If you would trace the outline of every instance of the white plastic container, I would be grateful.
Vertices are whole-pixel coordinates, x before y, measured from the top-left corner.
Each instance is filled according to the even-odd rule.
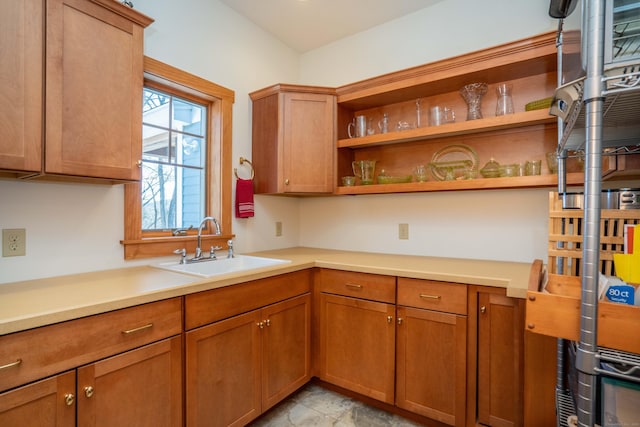
[[[640,419],[640,385],[632,382],[603,377],[601,394],[602,402],[602,415],[601,426],[606,427],[637,426]]]

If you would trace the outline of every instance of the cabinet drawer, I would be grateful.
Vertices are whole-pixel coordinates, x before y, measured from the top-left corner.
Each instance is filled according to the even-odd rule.
[[[137,347],[174,335],[180,334],[182,329],[182,309],[181,298],[174,298],[56,324],[0,337],[0,391],[4,390]]]
[[[310,291],[311,285],[311,269],[300,271],[253,281],[189,295],[185,296],[185,326],[187,330],[227,318],[275,303]]]
[[[418,279],[398,278],[398,305],[413,307],[465,315],[467,314],[467,286],[463,284],[459,284]]]
[[[317,277],[320,290],[322,292],[352,297],[390,303],[395,303],[396,281],[395,276],[390,276],[326,269],[321,269],[318,273]]]

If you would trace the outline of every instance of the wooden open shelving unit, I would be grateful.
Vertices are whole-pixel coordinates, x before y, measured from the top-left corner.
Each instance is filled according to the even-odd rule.
[[[557,185],[557,176],[550,173],[545,164],[545,152],[554,151],[557,144],[557,119],[546,109],[526,111],[525,104],[552,96],[555,90],[557,77],[555,31],[388,74],[337,88],[336,195],[365,194],[540,187],[551,187]],[[413,182],[400,184],[340,186],[342,176],[353,175],[352,162],[356,160],[376,160],[376,176],[384,169],[387,176],[411,176],[415,167],[423,163],[428,168],[434,154],[445,147],[458,144],[469,146],[477,155],[476,171],[480,170],[491,158],[502,164],[523,163],[528,160],[543,160],[542,176],[483,179],[478,172],[478,179],[438,181],[430,174],[428,182]],[[459,92],[463,86],[475,82],[487,82],[488,90],[482,100],[482,119],[466,120],[467,106]],[[502,83],[512,84],[513,90],[514,114],[495,116],[495,109],[497,98],[495,88]],[[428,111],[435,105],[451,107],[456,115],[455,122],[437,126],[428,126]],[[346,128],[356,115],[367,115],[375,134],[350,139]],[[570,162],[567,168],[569,185],[583,183],[583,176],[577,164]],[[377,124],[386,113],[389,120],[389,133],[380,134]],[[401,121],[407,121],[413,128],[396,132],[396,125]]]

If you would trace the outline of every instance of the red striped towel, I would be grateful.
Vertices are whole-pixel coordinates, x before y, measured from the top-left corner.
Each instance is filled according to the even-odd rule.
[[[236,218],[246,218],[254,216],[254,205],[253,180],[247,180],[238,178],[236,185]]]

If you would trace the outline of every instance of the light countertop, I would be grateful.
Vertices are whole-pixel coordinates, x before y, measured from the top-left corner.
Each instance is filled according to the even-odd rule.
[[[116,269],[42,279],[0,284],[0,335],[155,301],[314,267],[320,267],[352,271],[506,288],[508,297],[525,298],[531,269],[531,263],[506,262],[358,252],[297,247],[254,253],[250,255],[286,259],[292,262],[253,270],[243,273],[224,274],[213,278],[205,278],[163,270],[148,266]]]

